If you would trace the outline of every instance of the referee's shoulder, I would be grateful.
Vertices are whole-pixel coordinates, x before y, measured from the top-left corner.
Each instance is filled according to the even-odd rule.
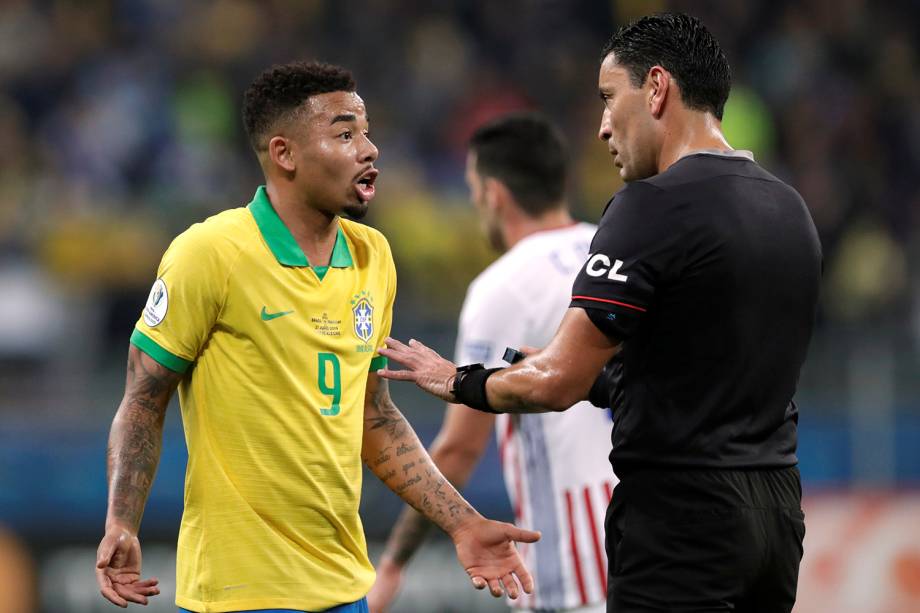
[[[642,207],[651,202],[661,202],[667,194],[667,189],[653,182],[658,175],[644,179],[626,182],[623,187],[614,194],[605,207],[603,212],[604,216],[613,209],[622,212],[637,207]]]

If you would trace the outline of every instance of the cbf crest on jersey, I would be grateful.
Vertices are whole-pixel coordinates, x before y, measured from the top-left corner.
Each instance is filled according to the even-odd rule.
[[[373,316],[374,310],[370,293],[365,290],[354,296],[351,302],[353,317],[353,329],[356,337],[366,344],[370,341],[374,333]]]

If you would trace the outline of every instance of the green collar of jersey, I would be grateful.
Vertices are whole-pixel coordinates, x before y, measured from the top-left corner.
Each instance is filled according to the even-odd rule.
[[[260,186],[248,206],[269,248],[279,263],[286,266],[301,267],[310,267],[308,259],[274,209],[268,197],[265,186]],[[353,266],[353,260],[343,231],[339,226],[337,236],[330,259],[329,266],[335,268],[347,268]]]

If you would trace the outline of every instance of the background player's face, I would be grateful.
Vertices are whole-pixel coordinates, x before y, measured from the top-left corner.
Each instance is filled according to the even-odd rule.
[[[598,86],[604,106],[598,137],[605,142],[624,181],[638,180],[657,174],[658,144],[654,122],[649,107],[649,92],[647,86],[635,87],[631,82],[628,71],[616,63],[614,55],[609,53],[600,66]]]
[[[470,200],[478,212],[481,226],[489,241],[491,248],[503,253],[506,249],[496,206],[490,206],[486,183],[477,169],[477,157],[474,151],[469,151],[467,156],[465,178],[470,191]]]
[[[377,171],[372,168],[379,151],[369,139],[369,125],[364,101],[355,92],[332,92],[311,97],[306,104],[306,112],[293,131],[294,152],[296,163],[295,181],[308,202],[317,209],[333,214],[344,214],[357,219],[363,217],[375,192],[374,183]]]

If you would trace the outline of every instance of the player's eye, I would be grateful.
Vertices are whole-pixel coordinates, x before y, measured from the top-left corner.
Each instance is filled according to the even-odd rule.
[[[351,140],[352,136],[350,129],[339,134],[339,138],[341,138],[345,140]]]

